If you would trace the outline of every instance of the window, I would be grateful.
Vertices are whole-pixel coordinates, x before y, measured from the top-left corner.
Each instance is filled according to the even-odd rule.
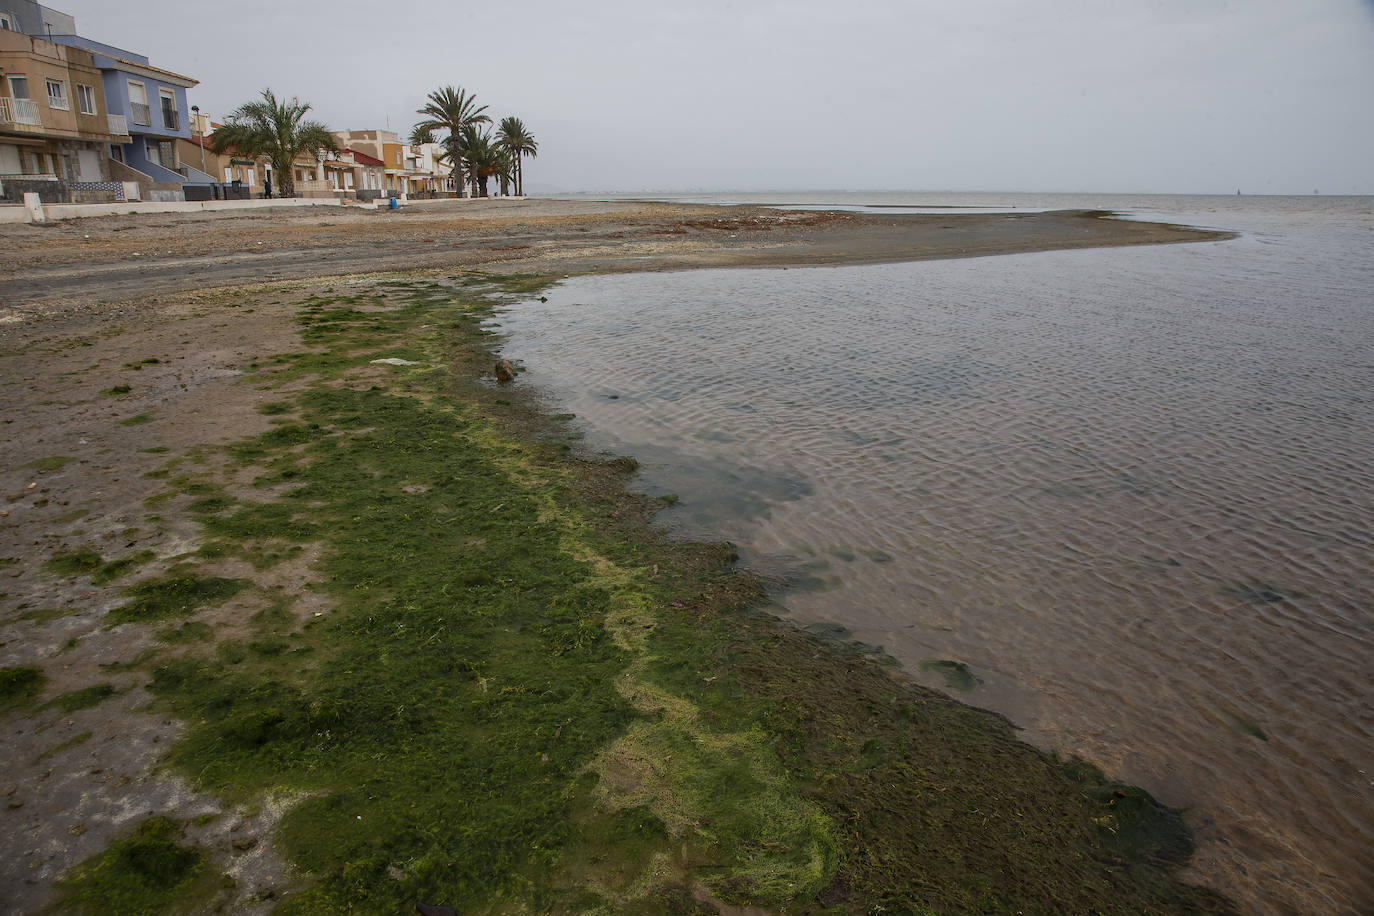
[[[82,114],[93,115],[97,113],[96,107],[95,96],[93,87],[82,84],[77,84],[76,91],[80,111]]]
[[[179,130],[180,128],[175,96],[171,89],[160,89],[159,93],[161,113],[164,127],[169,130]]]
[[[65,83],[59,80],[47,79],[46,84],[48,99],[50,108],[61,110],[68,110],[69,106],[67,96]]]
[[[0,29],[7,30],[14,30],[12,19],[9,14],[0,14]]]
[[[135,125],[144,126],[151,126],[150,115],[145,86],[140,82],[129,80],[127,84],[129,93],[131,119]]]
[[[22,75],[9,75],[8,79],[11,97],[17,99],[30,99],[28,86],[26,77]]]

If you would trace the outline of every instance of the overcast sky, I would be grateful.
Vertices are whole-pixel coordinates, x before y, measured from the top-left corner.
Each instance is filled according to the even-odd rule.
[[[526,0],[504,3],[248,0],[210,3],[191,0],[49,0],[48,5],[76,15],[80,34],[150,56],[153,64],[200,79],[189,101],[218,120],[265,87],[303,99],[331,129],[387,127],[407,133],[428,92],[448,83],[465,87],[496,116],[519,115],[540,143],[539,157],[525,166],[530,190],[799,189],[984,190],[1140,192],[1374,193],[1374,0],[579,0]]]

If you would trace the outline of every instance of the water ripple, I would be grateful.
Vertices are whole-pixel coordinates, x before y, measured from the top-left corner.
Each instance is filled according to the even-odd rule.
[[[1194,870],[1256,911],[1356,912],[1374,903],[1374,790],[1372,641],[1374,528],[1374,314],[1364,208],[1350,211],[1236,209],[1229,214],[1247,234],[1234,243],[1033,255],[874,267],[579,278],[502,316],[508,351],[531,370],[524,376],[581,418],[591,443],[641,458],[645,488],[682,497],[665,518],[693,536],[730,537],[759,569],[809,575],[827,587],[783,593],[784,612],[805,623],[840,623],[863,642],[884,647],[916,677],[940,687],[920,665],[931,658],[964,661],[982,681],[969,698],[1010,715],[1032,740],[1085,756],[1191,810],[1201,840]]]

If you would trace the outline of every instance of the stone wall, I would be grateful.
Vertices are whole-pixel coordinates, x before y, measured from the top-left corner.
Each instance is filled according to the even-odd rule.
[[[37,193],[43,203],[68,203],[72,201],[70,189],[66,183],[55,178],[48,178],[37,176],[5,176],[2,180],[4,193],[0,195],[0,199],[15,203],[23,203],[24,193]]]

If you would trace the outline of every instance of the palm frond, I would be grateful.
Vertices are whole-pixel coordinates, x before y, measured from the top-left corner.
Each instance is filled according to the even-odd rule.
[[[490,122],[490,117],[484,113],[487,106],[476,106],[475,95],[470,95],[460,87],[446,86],[429,93],[427,104],[415,112],[425,118],[415,125],[415,130],[445,131],[451,134],[459,132],[464,125]]]

